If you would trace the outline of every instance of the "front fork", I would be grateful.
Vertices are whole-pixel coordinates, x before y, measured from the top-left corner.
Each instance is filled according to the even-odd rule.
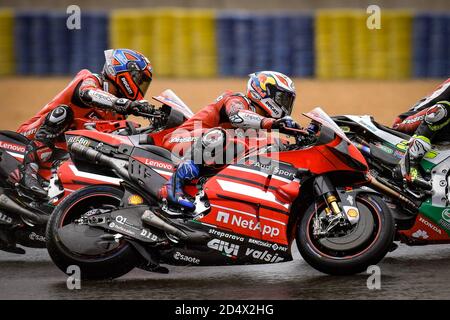
[[[342,201],[339,196],[338,192],[327,176],[318,176],[315,180],[313,186],[316,198],[322,198],[325,200],[326,206],[325,210],[326,216],[319,219],[319,213],[316,209],[316,218],[314,228],[314,235],[317,237],[325,237],[329,236],[331,232],[335,232],[337,228],[344,232],[346,229],[351,228],[352,225],[357,222],[356,217],[358,213],[356,206],[351,208],[348,206],[341,207],[340,203],[347,202],[346,200]],[[354,216],[349,216],[349,214]]]
[[[327,215],[333,214],[338,215],[342,213],[342,210],[339,205],[338,200],[336,196],[337,192],[335,187],[332,184],[328,177],[324,176],[318,176],[315,180],[313,185],[314,187],[314,193],[317,198],[322,197],[324,198],[327,205],[326,211]]]

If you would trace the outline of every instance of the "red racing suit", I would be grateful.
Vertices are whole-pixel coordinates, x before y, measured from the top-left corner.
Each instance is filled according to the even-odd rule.
[[[117,99],[115,96],[103,91],[103,81],[96,75],[85,69],[82,69],[70,83],[32,118],[22,124],[17,130],[17,132],[22,134],[28,138],[33,139],[35,134],[40,126],[42,125],[47,115],[56,108],[61,105],[65,105],[69,106],[73,113],[73,118],[82,118],[94,120],[120,120],[124,117],[116,114],[109,110],[97,108],[92,104],[90,105],[82,100],[83,94],[88,90],[100,91],[108,96],[112,99]]]
[[[276,119],[269,118],[259,115],[249,99],[240,93],[234,93],[231,91],[226,91],[213,102],[202,109],[173,132],[164,138],[162,146],[167,149],[173,151],[176,146],[181,150],[187,150],[193,142],[195,142],[201,134],[210,129],[219,127],[225,129],[239,128],[244,129],[270,129]],[[181,156],[184,154],[181,151]]]
[[[80,71],[70,83],[32,118],[22,124],[16,131],[29,138],[32,142],[27,149],[27,155],[30,159],[24,159],[24,162],[39,162],[46,161],[51,155],[54,144],[64,138],[63,134],[66,130],[73,129],[84,129],[82,128],[76,128],[74,119],[81,118],[91,121],[102,120],[123,120],[124,116],[116,114],[112,109],[114,103],[118,98],[107,92],[107,84],[98,76],[85,69]]]

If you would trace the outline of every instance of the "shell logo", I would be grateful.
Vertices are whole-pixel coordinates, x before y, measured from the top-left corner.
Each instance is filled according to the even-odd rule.
[[[144,201],[142,197],[138,195],[134,194],[136,195],[131,195],[128,199],[128,204],[133,205],[139,205],[143,203]]]

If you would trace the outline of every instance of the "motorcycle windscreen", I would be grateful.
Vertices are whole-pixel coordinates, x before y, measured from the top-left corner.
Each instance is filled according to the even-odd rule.
[[[192,110],[171,90],[167,89],[157,96],[155,96],[152,98],[175,109],[183,114],[186,118],[186,119],[190,119],[194,114]]]
[[[328,114],[319,107],[318,107],[307,113],[303,113],[303,115],[320,124],[328,127],[334,131],[337,135],[349,143],[351,143],[351,142],[347,137],[340,127],[336,124],[332,118],[328,116]]]

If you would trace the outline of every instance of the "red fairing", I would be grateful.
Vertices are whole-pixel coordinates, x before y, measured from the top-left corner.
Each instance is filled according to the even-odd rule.
[[[423,215],[419,214],[417,218],[413,227],[407,230],[399,230],[400,236],[408,239],[412,239],[415,241],[419,241],[420,237],[419,235],[426,235],[426,238],[423,238],[423,242],[427,244],[434,243],[448,243],[450,238],[446,231],[434,222],[428,219]]]
[[[340,137],[336,137],[334,141],[328,144],[302,150],[298,150],[285,152],[281,152],[277,154],[272,154],[272,156],[278,157],[280,161],[291,163],[298,168],[307,168],[313,173],[318,175],[333,171],[357,171],[342,160],[332,151],[332,148],[337,145],[342,141]],[[349,156],[367,166],[367,164],[364,158],[359,151],[352,145],[348,145]]]
[[[205,186],[211,206],[211,212],[199,221],[228,229],[233,232],[239,234],[243,234],[254,238],[286,245],[288,244],[287,233],[287,226],[289,218],[289,211],[291,203],[280,201],[276,195],[276,185],[287,184],[283,181],[276,181],[275,177],[269,178],[267,174],[255,170],[251,170],[234,165],[230,165],[221,171],[207,182]],[[270,187],[266,190],[267,183]]]
[[[65,194],[62,200],[66,195],[89,185],[94,185],[98,184],[103,185],[107,184],[114,185],[120,185],[120,179],[107,177],[97,174],[82,171],[77,168],[71,160],[67,160],[59,167],[57,172],[60,182],[63,186],[65,190]]]

